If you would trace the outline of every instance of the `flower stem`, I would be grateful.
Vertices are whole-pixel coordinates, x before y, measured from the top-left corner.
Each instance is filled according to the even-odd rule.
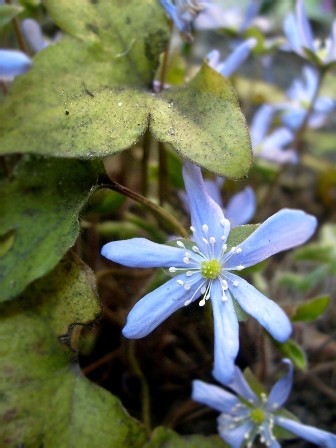
[[[177,220],[175,217],[174,217],[164,209],[138,193],[126,187],[111,179],[109,184],[101,184],[99,188],[106,188],[111,189],[120,193],[126,196],[143,205],[153,212],[157,216],[161,218],[169,227],[171,231],[177,232],[181,237],[188,238],[188,234],[184,228]]]
[[[13,25],[15,32],[16,37],[19,47],[24,53],[29,54],[27,46],[24,38],[22,34],[19,22],[16,16],[12,20]],[[11,5],[13,1],[9,0],[5,0],[5,3]]]
[[[167,156],[167,152],[165,147],[163,143],[159,141],[158,145],[159,159],[159,180],[158,178],[159,183],[158,188],[159,186],[159,202],[161,206],[164,204],[169,196],[169,188],[168,175]]]

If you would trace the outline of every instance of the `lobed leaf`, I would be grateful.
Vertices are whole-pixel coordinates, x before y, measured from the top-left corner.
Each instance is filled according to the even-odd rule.
[[[11,178],[0,184],[0,199],[2,210],[2,218],[0,224],[0,302],[12,299],[24,290],[28,284],[52,270],[70,247],[74,244],[79,232],[78,216],[92,191],[97,179],[97,166],[91,162],[57,159],[47,159],[26,157],[18,165]]]
[[[67,255],[51,273],[33,283],[17,301],[1,304],[0,349],[0,392],[2,399],[0,403],[0,444],[3,448],[15,446],[61,448],[78,447],[105,448],[142,447],[145,440],[144,429],[126,414],[119,401],[109,393],[84,378],[74,359],[74,353],[59,343],[59,339],[67,335],[73,324],[87,324],[98,317],[100,310],[95,289],[93,272],[75,255]]]

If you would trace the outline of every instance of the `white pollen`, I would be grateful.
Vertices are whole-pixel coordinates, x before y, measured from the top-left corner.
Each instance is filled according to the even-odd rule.
[[[222,286],[224,290],[227,290],[228,288],[228,284],[226,280],[223,280],[222,282]]]
[[[199,306],[203,307],[205,304],[205,299],[204,298],[199,302]]]
[[[189,252],[185,252],[184,256],[185,254],[185,257],[189,257],[187,258],[191,257],[191,253]]]
[[[193,271],[187,271],[185,275],[188,277],[192,276],[194,273]]]
[[[190,284],[185,284],[184,287],[185,290],[189,290],[190,288]]]
[[[222,241],[225,241],[227,238],[224,234],[221,238]]]
[[[183,242],[179,241],[176,242],[176,243],[179,247],[184,248],[185,248],[185,246]]]
[[[190,259],[188,257],[184,257],[183,260],[183,261],[185,264],[189,264],[190,263]]]
[[[242,252],[242,250],[239,246],[236,250],[237,255],[238,254]]]
[[[237,280],[235,280],[231,283],[233,283],[233,286],[237,287],[239,285],[239,281]]]
[[[172,272],[173,273],[177,271],[177,268],[175,267],[169,267],[169,272]]]
[[[176,281],[178,284],[182,286],[183,284],[184,286],[184,282],[183,281],[179,279],[179,280]]]
[[[225,294],[223,290],[222,299],[221,297],[222,302],[226,302],[228,300],[226,295]]]
[[[244,269],[245,267],[243,265],[239,265],[238,267],[237,265],[237,270],[240,271]]]
[[[224,226],[230,224],[229,220],[224,218],[224,219],[221,220],[220,223],[223,227]]]
[[[215,237],[211,236],[213,237],[210,237],[210,244],[212,244],[212,245],[216,243],[216,241]]]
[[[184,306],[187,306],[191,303],[192,299],[188,299],[188,300],[184,302]]]
[[[208,240],[204,237],[202,237],[202,239],[205,244],[209,244]]]
[[[190,227],[191,232],[194,232],[192,233],[196,232],[196,231],[195,227],[191,226]]]
[[[234,253],[236,252],[236,247],[233,246],[231,249],[231,252]]]
[[[200,253],[200,251],[198,247],[196,246],[192,246],[192,250],[196,253]]]
[[[207,233],[209,229],[207,225],[205,224],[202,225],[202,230],[206,233]]]
[[[225,252],[227,249],[227,244],[223,244],[222,246],[222,250]]]

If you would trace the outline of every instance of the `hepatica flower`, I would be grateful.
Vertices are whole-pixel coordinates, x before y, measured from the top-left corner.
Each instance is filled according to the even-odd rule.
[[[198,14],[202,11],[205,6],[205,2],[201,0],[175,0],[173,3],[173,0],[160,0],[160,2],[163,7],[172,20],[177,29],[186,36],[190,38],[191,26],[192,22]]]
[[[13,81],[14,77],[24,73],[29,70],[32,64],[32,60],[24,53],[18,50],[0,49],[0,81]]]
[[[284,342],[291,334],[291,326],[287,317],[280,307],[266,297],[246,281],[234,273],[264,260],[276,253],[304,243],[314,232],[317,219],[301,211],[285,209],[275,214],[258,227],[245,241],[235,247],[228,248],[228,240],[230,229],[230,223],[224,216],[222,209],[210,197],[206,192],[200,169],[188,162],[184,163],[183,174],[191,215],[192,240],[176,241],[176,246],[162,245],[140,238],[108,243],[102,249],[102,255],[113,261],[129,267],[138,268],[160,267],[167,268],[174,276],[164,284],[141,299],[129,313],[123,335],[129,338],[140,338],[146,336],[175,311],[199,299],[199,305],[204,306],[207,301],[211,300],[214,319],[215,353],[214,360],[214,374],[230,382],[234,371],[234,360],[237,355],[239,347],[238,321],[235,310],[236,302],[249,315],[253,316],[277,341]]]
[[[333,22],[332,29],[329,38],[327,38],[323,44],[320,40],[314,38],[311,26],[307,17],[303,0],[297,0],[295,14],[291,14],[286,17],[284,24],[284,31],[288,40],[290,49],[302,57],[311,60],[309,61],[320,66],[327,66],[336,62],[336,21]]]
[[[267,397],[264,393],[257,395],[250,387],[239,368],[235,368],[234,381],[226,385],[232,392],[223,389],[217,386],[209,384],[199,380],[193,381],[192,399],[215,409],[221,413],[217,421],[219,434],[232,448],[239,448],[243,447],[252,448],[254,440],[258,437],[262,443],[268,447],[275,448],[281,447],[275,436],[277,428],[284,428],[293,434],[317,445],[327,448],[334,448],[336,444],[336,436],[328,432],[301,423],[296,420],[285,417],[287,412],[281,408],[287,399],[292,387],[293,368],[290,360],[284,360],[288,367],[288,371],[273,387]]]

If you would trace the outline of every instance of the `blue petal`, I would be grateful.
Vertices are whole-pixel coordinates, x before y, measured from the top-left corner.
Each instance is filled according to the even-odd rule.
[[[234,195],[229,202],[226,208],[225,213],[227,218],[230,222],[233,227],[245,224],[249,222],[253,216],[255,212],[256,204],[256,200],[254,192],[251,187],[246,187],[244,190]]]
[[[251,401],[256,405],[258,405],[259,401],[258,397],[256,395],[252,390],[246,380],[240,369],[237,367],[235,367],[234,377],[232,382],[230,382],[227,386],[234,391],[240,396],[244,398],[246,400]]]
[[[233,304],[230,296],[226,301],[222,301],[222,288],[220,282],[217,280],[213,282],[211,290],[211,298],[214,322],[214,363],[213,376],[224,385],[232,381],[235,369],[234,362],[238,353],[239,347],[239,327]]]
[[[239,32],[242,33],[247,29],[253,20],[257,15],[261,6],[261,0],[250,0],[249,4],[248,4],[244,19],[239,28]]]
[[[26,40],[29,44],[32,49],[36,52],[38,52],[42,50],[48,46],[48,44],[44,38],[41,28],[40,24],[36,21],[32,19],[24,19],[21,24],[22,31]]]
[[[133,239],[111,242],[104,245],[101,251],[102,255],[110,260],[125,266],[136,268],[167,267],[175,266],[176,267],[188,267],[183,263],[183,258],[185,253],[185,249],[155,243],[143,238],[133,238]],[[197,253],[192,255],[194,259],[198,257]]]
[[[220,412],[229,414],[234,406],[241,402],[239,399],[230,393],[219,387],[199,380],[195,380],[192,384],[192,399],[196,401],[212,408]]]
[[[306,14],[303,0],[297,0],[296,8],[297,24],[299,34],[301,42],[301,46],[308,48],[312,51],[315,52],[314,43],[314,37],[312,33],[311,27]]]
[[[221,430],[221,420],[222,414],[218,419],[218,430],[220,435],[224,441],[228,443],[231,448],[241,448],[242,445],[245,439],[245,435],[249,433],[254,426],[251,421],[246,421],[234,429],[230,430]],[[236,422],[232,421],[233,425]]]
[[[265,104],[259,108],[256,112],[253,118],[250,129],[251,138],[253,149],[262,143],[270,127],[273,118],[274,112],[274,107],[268,104]]]
[[[232,269],[240,264],[246,267],[252,266],[279,252],[292,248],[302,244],[310,238],[316,229],[317,221],[315,217],[299,210],[282,209],[282,210],[273,215],[263,223],[242,243],[239,246],[243,252],[234,254],[226,263],[225,267]]]
[[[208,195],[221,207],[223,207],[221,192],[221,189],[224,183],[224,178],[217,177],[215,181],[206,180],[204,181],[205,187],[205,189]]]
[[[221,237],[227,238],[229,233],[230,227],[228,220],[224,220],[224,215],[222,210],[219,205],[214,202],[206,192],[205,187],[200,168],[185,160],[183,170],[183,176],[188,198],[189,206],[191,214],[191,220],[192,226],[197,230],[194,234],[194,238],[198,246],[202,253],[208,254],[208,245],[204,243],[203,238],[215,237],[216,241],[215,246],[215,256],[219,255],[221,251],[223,240],[222,242]],[[201,229],[204,224],[208,225],[208,230],[207,234]]]
[[[290,393],[292,387],[293,373],[293,365],[289,359],[284,359],[283,362],[287,364],[288,370],[286,374],[274,385],[269,394],[266,405],[267,405],[267,408],[273,411],[283,406],[287,399]]]
[[[288,419],[283,417],[275,416],[275,424],[282,427],[304,439],[317,445],[327,448],[336,448],[336,436],[326,431],[320,430],[311,426],[305,425],[293,420]]]
[[[14,50],[0,50],[0,80],[10,80],[14,77],[24,73],[29,69],[32,63],[31,59],[24,53],[20,51]]]
[[[128,315],[126,324],[123,330],[123,335],[128,338],[141,338],[147,335],[178,309],[184,306],[185,301],[193,296],[199,286],[204,282],[204,278],[199,278],[187,292],[182,285],[177,283],[177,280],[185,280],[185,275],[178,275],[145,296],[138,302],[137,302]],[[201,295],[200,290],[193,299],[195,300]]]
[[[245,41],[236,48],[232,53],[223,63],[218,66],[217,70],[224,76],[228,78],[233,74],[248,57],[252,49],[256,46],[257,42],[256,38],[250,38]]]
[[[290,335],[292,330],[291,324],[287,316],[283,311],[276,303],[269,299],[242,278],[230,273],[227,275],[230,279],[238,282],[238,286],[234,287],[230,287],[230,291],[244,311],[253,317],[271,334],[273,338],[280,342],[286,341]]]
[[[267,446],[269,448],[281,448],[281,446],[275,438],[273,434],[272,430],[270,427],[270,423],[266,421],[262,424],[261,434],[263,437],[265,441],[265,446]]]
[[[336,60],[336,21],[334,21],[332,25],[331,32],[329,37],[330,41],[330,45],[329,50],[324,62],[327,64],[332,62]]]
[[[293,14],[290,14],[285,18],[284,23],[284,32],[291,46],[293,51],[301,55],[303,55],[302,45],[297,26],[296,20]]]

